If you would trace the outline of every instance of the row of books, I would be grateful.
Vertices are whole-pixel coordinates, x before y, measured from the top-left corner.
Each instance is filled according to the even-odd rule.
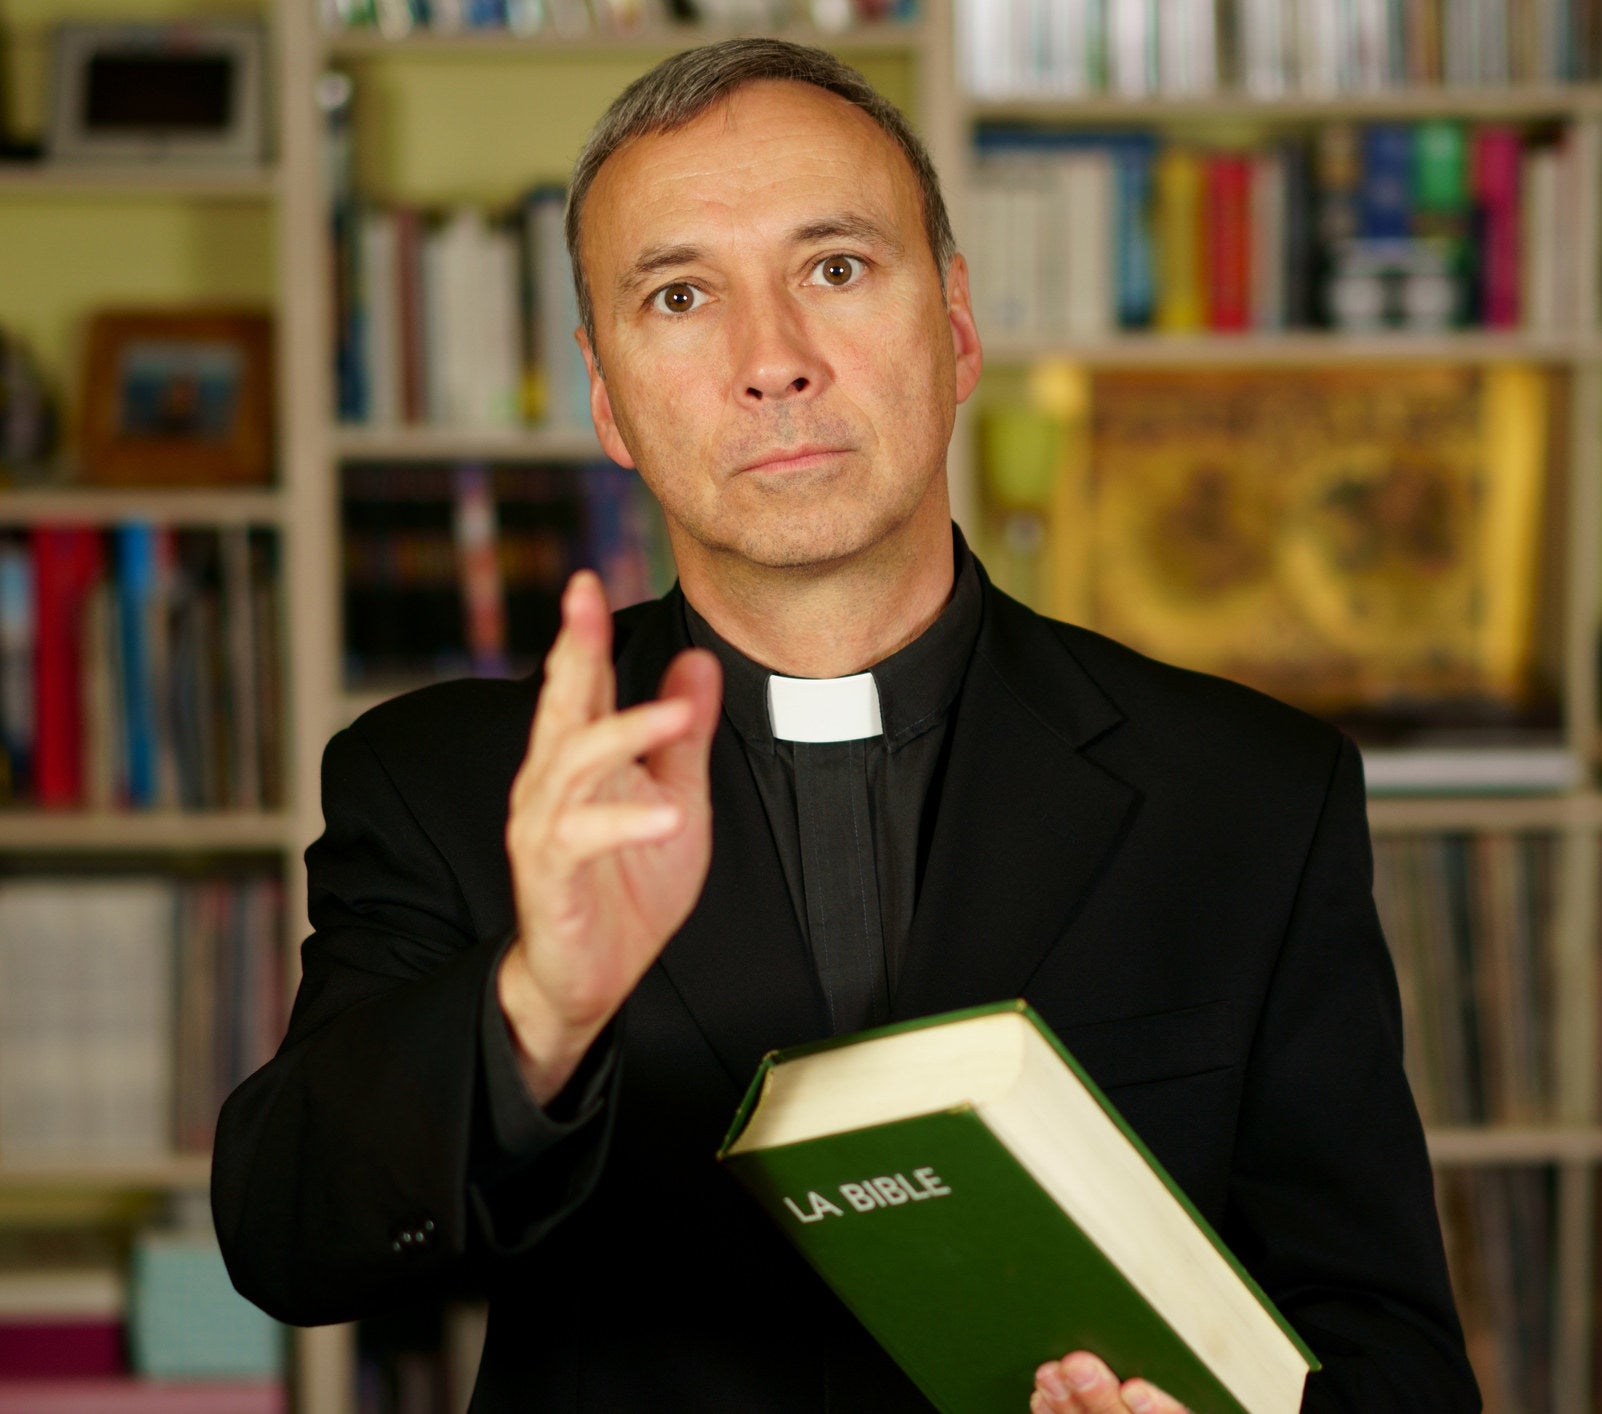
[[[344,469],[342,501],[343,577],[346,677],[353,686],[390,685],[464,674],[507,675],[533,669],[559,624],[559,596],[568,576],[582,565],[597,569],[616,608],[651,597],[666,588],[673,578],[659,512],[637,476],[607,461],[590,465],[495,464],[471,463],[353,463]]]
[[[1553,1376],[1557,1344],[1557,1198],[1552,1170],[1542,1167],[1493,1167],[1444,1171],[1437,1178],[1437,1202],[1457,1306],[1469,1354],[1481,1388],[1485,1414],[1570,1414],[1559,1402]]]
[[[1554,935],[1558,877],[1556,843],[1550,836],[1497,833],[1381,838],[1375,844],[1375,897],[1397,967],[1402,998],[1408,1074],[1425,1122],[1447,1125],[1536,1123],[1556,1117],[1556,1082],[1552,1041],[1554,1022]]]
[[[567,429],[589,429],[588,378],[574,335],[579,314],[562,232],[563,191],[544,187],[530,194],[512,217],[495,218],[475,207],[460,207],[446,213],[426,213],[416,208],[349,207],[336,211],[337,363],[340,420],[364,426],[433,425],[486,429],[539,425]]]
[[[1579,306],[1576,194],[1584,189],[1577,144],[1567,129],[1540,141],[1505,125],[1438,120],[1412,124],[1326,125],[1311,144],[1298,140],[1210,149],[1140,133],[1093,134],[992,127],[978,134],[967,239],[977,314],[983,332],[1028,338],[1092,337],[1120,329],[1243,331],[1323,326],[1351,332],[1387,329],[1430,331],[1469,325],[1548,332],[1571,328]]]
[[[1590,80],[1602,72],[1602,9],[1592,0],[958,0],[957,21],[962,78],[969,92],[981,98],[1065,98],[1102,93],[1131,98],[1200,96],[1233,89],[1258,97],[1368,93],[1413,85],[1500,85]]]
[[[915,0],[321,0],[322,23],[331,31],[375,29],[388,38],[400,38],[417,31],[449,33],[478,30],[502,30],[523,36],[568,38],[595,33],[629,33],[644,27],[659,28],[668,24],[753,27],[766,30],[805,23],[825,32],[841,32],[857,24],[909,19],[916,14]]]
[[[176,1151],[207,1152],[222,1101],[242,1079],[269,1059],[282,1034],[286,1014],[282,951],[283,903],[277,877],[257,872],[202,878],[139,875],[17,878],[0,883],[0,1160],[62,1162],[161,1158]]]
[[[282,801],[281,658],[276,540],[270,533],[241,526],[190,528],[132,521],[109,529],[51,523],[0,536],[0,803],[49,808],[264,808]]]

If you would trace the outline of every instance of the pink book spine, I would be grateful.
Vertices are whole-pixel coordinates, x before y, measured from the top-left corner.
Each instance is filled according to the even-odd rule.
[[[106,1376],[125,1372],[123,1324],[117,1318],[95,1319],[6,1319],[0,1322],[0,1378]]]
[[[1520,231],[1520,141],[1518,133],[1507,126],[1491,125],[1478,130],[1473,143],[1473,184],[1481,222],[1480,299],[1483,325],[1493,328],[1513,328],[1520,323],[1521,252]]]
[[[218,1382],[164,1382],[128,1376],[112,1379],[0,1380],[0,1414],[289,1414],[286,1387],[279,1381]]]

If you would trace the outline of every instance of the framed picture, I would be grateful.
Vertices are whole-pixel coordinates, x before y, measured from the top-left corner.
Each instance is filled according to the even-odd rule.
[[[262,26],[248,21],[196,21],[177,23],[62,23],[55,28],[47,151],[52,160],[66,162],[124,163],[179,162],[250,167],[265,159],[265,41]]]
[[[263,485],[272,480],[272,328],[267,314],[238,310],[106,311],[92,319],[87,340],[82,448],[85,480],[95,483],[126,486]]]

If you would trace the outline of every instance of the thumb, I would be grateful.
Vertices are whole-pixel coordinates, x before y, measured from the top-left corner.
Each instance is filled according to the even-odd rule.
[[[664,673],[658,694],[662,701],[678,698],[690,701],[693,710],[690,725],[684,734],[656,749],[646,760],[651,775],[663,785],[705,790],[710,747],[721,709],[722,668],[713,654],[703,649],[689,649],[677,655]]]

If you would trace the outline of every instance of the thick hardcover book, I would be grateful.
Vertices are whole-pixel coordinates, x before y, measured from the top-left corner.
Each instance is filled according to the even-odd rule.
[[[920,1388],[945,1414],[980,1414],[1027,1406],[1038,1364],[1082,1348],[1098,1353],[1123,1377],[1146,1377],[1199,1414],[1291,1414],[1300,1407],[1306,1375],[1318,1362],[1077,1063],[1021,1000],[971,1009],[776,1053],[766,1057],[718,1155]]]

